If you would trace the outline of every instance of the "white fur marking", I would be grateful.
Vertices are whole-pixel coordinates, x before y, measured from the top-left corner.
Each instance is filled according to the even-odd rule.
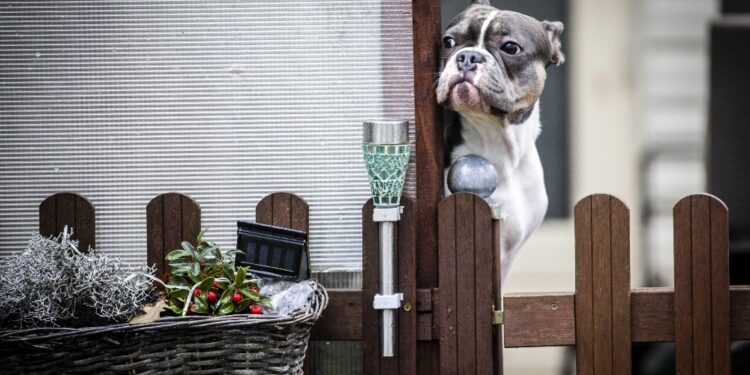
[[[477,48],[482,49],[484,49],[484,41],[486,32],[490,25],[492,20],[495,18],[499,11],[495,10],[496,11],[491,12],[488,16],[484,21],[482,25]]]

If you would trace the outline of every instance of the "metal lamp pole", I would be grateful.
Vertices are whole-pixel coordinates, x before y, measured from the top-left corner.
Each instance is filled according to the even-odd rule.
[[[370,185],[374,206],[373,221],[379,223],[380,287],[380,293],[375,295],[372,308],[381,310],[381,352],[384,357],[393,357],[396,332],[395,311],[400,308],[403,294],[395,292],[395,280],[396,266],[394,260],[394,225],[399,220],[403,207],[399,206],[410,153],[410,146],[408,142],[408,121],[369,121],[364,123],[363,150],[365,162],[370,180]]]

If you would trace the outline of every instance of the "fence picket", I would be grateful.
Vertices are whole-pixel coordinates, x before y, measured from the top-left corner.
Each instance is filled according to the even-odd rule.
[[[413,205],[412,201],[406,197],[401,197],[401,204],[404,208],[404,212],[393,236],[397,244],[397,250],[394,255],[394,261],[397,265],[398,291],[404,294],[401,308],[397,312],[397,338],[394,357],[381,357],[380,352],[380,311],[372,309],[373,297],[379,291],[380,270],[379,237],[378,223],[373,221],[373,205],[370,199],[363,207],[363,285],[362,289],[363,323],[363,374],[416,374],[416,369],[417,311],[416,290],[416,280],[415,235]]]
[[[281,192],[266,195],[256,206],[256,222],[264,224],[273,225],[307,232],[309,227],[309,206],[302,198],[294,194]]]
[[[67,224],[73,231],[71,238],[79,241],[78,247],[83,251],[87,250],[91,247],[95,247],[95,211],[93,205],[85,198],[79,194],[63,192],[54,194],[46,198],[39,206],[39,230],[42,235],[47,236],[58,236]]]
[[[439,334],[440,340],[439,346],[440,360],[440,374],[454,374],[458,373],[457,360],[457,345],[456,332],[457,328],[456,305],[456,243],[457,239],[456,230],[456,193],[441,201],[438,208],[438,232],[439,236],[438,243],[440,304],[438,314],[440,330]]]
[[[575,296],[576,338],[577,346],[576,353],[578,374],[630,374],[630,307],[629,239],[629,211],[622,202],[610,195],[596,194],[585,198],[575,206],[576,254],[576,292]]]
[[[500,330],[494,332],[492,324],[494,297],[499,291],[499,267],[495,268],[495,260],[499,258],[498,223],[493,221],[490,207],[482,197],[466,193],[457,193],[446,198],[439,204],[439,299],[437,313],[440,329],[440,374],[502,374],[501,359],[502,337]]]
[[[149,266],[156,265],[156,275],[165,280],[169,271],[164,260],[165,256],[171,251],[180,247],[182,241],[187,241],[196,246],[196,237],[200,230],[201,220],[200,206],[189,196],[179,193],[166,193],[153,198],[146,207],[147,236],[147,262]]]
[[[727,209],[717,198],[707,195],[701,194],[686,197],[679,201],[674,208],[675,292],[674,291],[676,363],[677,373],[683,375],[715,374],[730,375],[729,326],[728,223]]]

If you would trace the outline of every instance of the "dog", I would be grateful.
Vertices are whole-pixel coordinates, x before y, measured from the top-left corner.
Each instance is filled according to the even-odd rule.
[[[541,223],[547,211],[548,201],[542,167],[535,142],[541,132],[539,99],[544,87],[547,67],[561,65],[565,59],[561,49],[560,36],[564,28],[561,22],[541,21],[520,13],[496,9],[486,0],[473,2],[450,22],[442,37],[442,56],[444,67],[439,77],[436,89],[437,103],[454,113],[454,120],[445,130],[446,177],[448,168],[456,159],[469,154],[476,154],[488,160],[496,169],[499,183],[490,198],[498,204],[502,223],[501,239],[502,279],[506,279],[513,261],[523,244]]]

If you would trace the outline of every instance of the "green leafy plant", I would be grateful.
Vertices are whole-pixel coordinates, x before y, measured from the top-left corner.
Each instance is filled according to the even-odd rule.
[[[169,300],[168,308],[177,314],[184,315],[188,314],[223,315],[235,313],[248,313],[259,314],[263,312],[262,305],[268,305],[271,299],[260,294],[259,280],[251,278],[248,266],[235,268],[235,256],[242,251],[236,250],[222,251],[216,243],[204,240],[205,229],[198,234],[196,247],[186,241],[182,242],[181,248],[171,251],[165,258],[171,268],[171,275],[166,288]]]

